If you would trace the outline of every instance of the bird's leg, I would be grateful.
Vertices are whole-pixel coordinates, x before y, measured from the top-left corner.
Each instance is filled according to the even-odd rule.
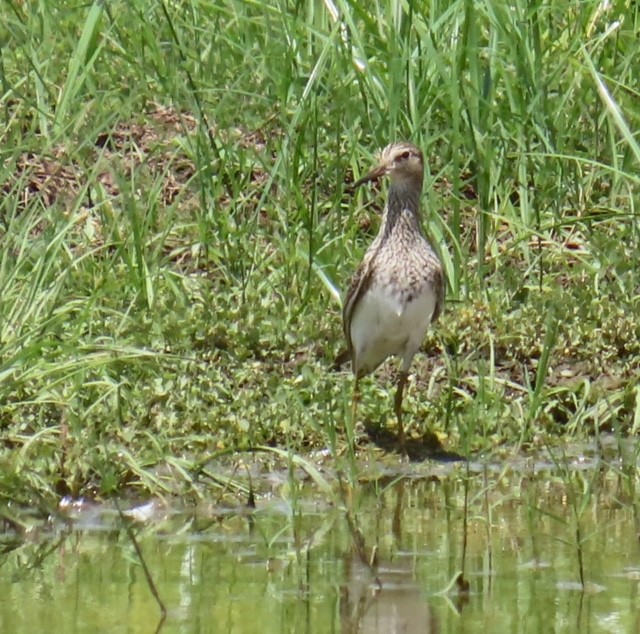
[[[351,421],[351,429],[349,434],[348,432],[350,446],[353,452],[354,448],[355,436],[356,423],[357,405],[360,398],[359,389],[359,377],[356,375],[355,377],[352,396]]]
[[[403,391],[408,379],[408,371],[401,371],[399,377],[395,397],[394,406],[398,427],[398,439],[403,453],[406,453],[405,436],[402,421],[402,409]]]

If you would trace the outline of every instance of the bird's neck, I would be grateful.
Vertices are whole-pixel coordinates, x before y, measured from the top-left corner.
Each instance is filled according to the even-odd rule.
[[[420,221],[420,197],[422,188],[422,184],[402,182],[392,182],[389,190],[387,202],[380,231],[382,235],[388,234],[394,232],[395,230],[408,228],[422,233]]]

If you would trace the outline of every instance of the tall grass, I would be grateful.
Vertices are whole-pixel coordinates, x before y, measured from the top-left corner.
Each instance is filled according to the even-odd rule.
[[[367,168],[376,149],[394,139],[411,138],[428,156],[425,225],[445,265],[449,287],[447,317],[428,349],[456,347],[456,382],[444,390],[445,376],[429,388],[429,404],[414,387],[407,404],[437,428],[443,419],[469,424],[480,409],[487,414],[474,446],[518,438],[525,423],[534,431],[567,429],[589,409],[572,407],[577,384],[601,385],[603,374],[620,379],[613,390],[592,389],[590,407],[605,397],[623,426],[637,419],[637,399],[631,398],[639,329],[633,263],[637,259],[638,123],[636,63],[638,10],[632,2],[434,2],[423,5],[397,2],[147,2],[25,4],[9,0],[0,7],[1,149],[0,255],[0,426],[4,435],[2,496],[16,495],[15,481],[40,489],[35,473],[64,492],[102,491],[108,467],[110,483],[140,482],[139,470],[117,457],[122,446],[142,465],[155,465],[172,453],[187,465],[213,449],[288,440],[294,447],[326,443],[325,429],[339,429],[344,376],[326,371],[341,338],[338,297],[376,227],[381,198],[370,192],[349,200],[344,184]],[[385,389],[365,389],[361,410],[376,418],[389,409]],[[68,425],[64,463],[56,440]],[[29,460],[17,460],[15,450],[29,446]],[[98,456],[97,438],[112,456]],[[455,445],[457,426],[446,427]],[[599,428],[614,423],[600,416]]]

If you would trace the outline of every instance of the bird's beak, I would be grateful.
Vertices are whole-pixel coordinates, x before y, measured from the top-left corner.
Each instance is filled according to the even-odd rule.
[[[354,189],[368,182],[377,180],[383,176],[388,173],[388,166],[382,163],[366,175],[354,183],[351,187]]]

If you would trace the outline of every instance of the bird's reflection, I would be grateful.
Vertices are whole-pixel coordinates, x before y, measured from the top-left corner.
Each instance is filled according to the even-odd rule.
[[[396,557],[393,561],[383,558],[376,549],[368,549],[361,534],[358,530],[358,538],[344,558],[344,582],[341,589],[340,604],[341,632],[359,634],[431,633],[439,631],[436,619],[414,575],[413,558]],[[392,520],[392,533],[395,540],[399,542],[402,532],[402,510],[404,503],[404,482],[400,481],[396,486],[397,493]],[[375,557],[362,557],[369,551],[375,553]]]
[[[344,557],[345,581],[341,589],[340,613],[342,632],[352,634],[390,634],[401,633],[406,634],[439,632],[437,621],[422,591],[414,579],[411,560],[397,560],[393,562],[380,561],[374,576],[370,567],[363,563],[357,553],[353,552]]]

